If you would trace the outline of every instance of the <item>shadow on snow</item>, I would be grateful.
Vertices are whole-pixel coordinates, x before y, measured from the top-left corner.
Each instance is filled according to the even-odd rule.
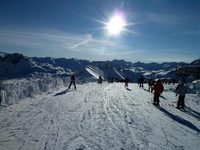
[[[191,116],[197,119],[198,120],[200,120],[200,113],[196,111],[189,107],[185,107],[189,110],[188,111],[184,112]]]
[[[65,94],[68,92],[73,91],[71,90],[67,89],[65,90],[55,94],[54,97],[57,96]]]
[[[200,133],[200,129],[195,126],[195,125],[188,121],[184,119],[179,116],[173,114],[169,112],[163,108],[160,107],[159,109],[168,116],[175,121],[185,126],[187,126],[187,127],[192,129],[198,132],[199,133]]]

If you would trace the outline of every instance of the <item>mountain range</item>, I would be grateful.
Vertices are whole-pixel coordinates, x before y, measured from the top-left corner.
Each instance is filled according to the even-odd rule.
[[[28,57],[18,53],[11,54],[5,53],[0,52],[0,79],[9,79],[25,77],[30,76],[40,76],[46,74],[59,76],[68,76],[74,72],[78,78],[97,78],[100,76],[106,80],[111,77],[116,78],[124,79],[126,77],[130,78],[133,82],[137,80],[140,76],[151,77],[153,76],[157,78],[177,78],[176,72],[176,68],[187,63],[181,62],[148,63],[138,62],[134,62],[136,63],[126,61],[122,59],[121,60],[103,61],[92,61],[84,60],[73,58],[68,59],[64,58],[58,58],[46,57],[42,58],[38,57]],[[199,60],[192,61],[192,64],[196,64],[200,62]]]

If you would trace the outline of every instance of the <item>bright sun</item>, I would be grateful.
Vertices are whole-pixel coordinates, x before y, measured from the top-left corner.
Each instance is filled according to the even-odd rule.
[[[119,15],[116,15],[112,17],[107,24],[107,27],[106,27],[110,35],[119,35],[122,30],[123,32],[124,27],[126,24],[126,23],[123,17]]]

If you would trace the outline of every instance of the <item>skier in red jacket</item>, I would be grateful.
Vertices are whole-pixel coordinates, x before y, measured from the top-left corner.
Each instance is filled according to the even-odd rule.
[[[156,106],[160,106],[159,103],[159,98],[161,93],[163,92],[164,88],[162,83],[161,80],[158,80],[154,86],[153,87],[151,91],[152,93],[154,90],[154,100],[153,104]]]

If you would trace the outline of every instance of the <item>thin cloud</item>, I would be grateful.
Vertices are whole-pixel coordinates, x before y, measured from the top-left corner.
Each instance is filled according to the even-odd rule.
[[[92,59],[114,59],[115,57],[119,57],[123,58],[130,57],[130,52],[134,49],[121,41],[114,41],[113,39],[103,38],[96,38],[90,34],[78,34],[64,33],[59,31],[43,29],[43,30],[32,30],[12,29],[6,28],[8,29],[0,29],[0,44],[17,49],[24,49],[24,51],[34,50],[36,55],[40,55],[35,52],[41,51],[47,54],[48,56],[52,54],[52,56],[63,57],[63,55],[66,57],[76,57],[88,59],[94,58]]]
[[[65,58],[75,57],[83,59],[94,60],[103,60],[120,59],[124,59],[130,61],[142,61],[146,62],[153,61],[161,62],[166,61],[189,61],[196,56],[189,50],[178,50],[171,48],[166,47],[165,49],[159,50],[136,49],[122,40],[115,41],[115,39],[110,39],[105,37],[97,38],[90,34],[78,34],[66,33],[58,31],[45,29],[39,30],[26,30],[28,31],[17,29],[0,29],[0,40],[1,50],[3,48],[9,51],[11,49],[16,51],[20,49],[26,55],[42,56],[57,57],[67,57]]]
[[[82,41],[78,43],[73,45],[70,47],[68,48],[73,49],[80,47],[80,46],[88,43],[93,40],[92,35],[91,34],[87,34],[86,39],[85,39]]]

